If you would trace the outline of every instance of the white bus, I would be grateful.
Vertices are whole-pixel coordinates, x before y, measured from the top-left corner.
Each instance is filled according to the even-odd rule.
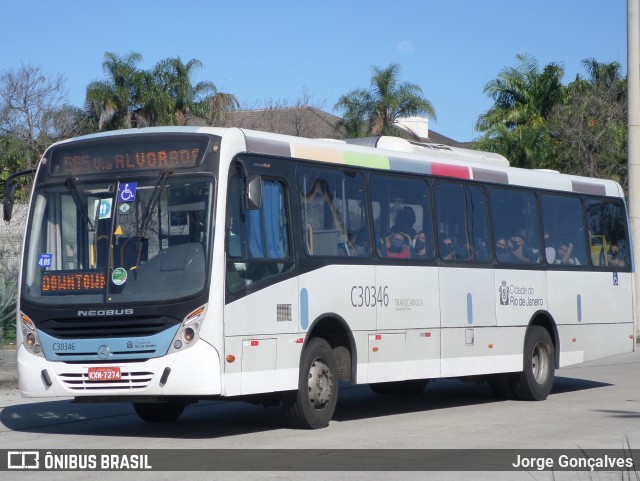
[[[21,269],[18,317],[18,362],[20,390],[25,397],[72,396],[84,402],[132,402],[140,417],[148,421],[175,421],[187,405],[202,399],[232,398],[283,402],[287,419],[297,427],[320,428],[329,424],[336,406],[339,382],[370,385],[375,392],[420,393],[429,379],[474,377],[487,380],[498,396],[541,401],[551,392],[555,368],[631,351],[635,348],[634,281],[627,215],[622,190],[616,182],[513,168],[499,155],[384,137],[343,142],[300,138],[236,129],[204,128],[150,128],[91,135],[57,143],[45,151],[35,175]],[[10,217],[13,189],[8,180],[5,218]]]

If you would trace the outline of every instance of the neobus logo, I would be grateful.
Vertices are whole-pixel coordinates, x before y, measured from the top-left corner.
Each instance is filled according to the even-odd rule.
[[[98,317],[105,316],[128,315],[134,315],[134,309],[128,308],[130,309],[115,309],[93,310],[79,310],[77,313],[78,317]]]

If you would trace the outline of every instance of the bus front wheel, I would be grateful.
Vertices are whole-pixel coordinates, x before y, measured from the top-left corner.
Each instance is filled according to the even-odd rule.
[[[327,426],[332,418],[336,407],[338,392],[337,364],[331,346],[322,338],[312,338],[302,353],[300,365],[298,390],[285,393],[283,398],[285,411],[288,420],[293,426],[308,429],[319,429]]]
[[[555,370],[555,359],[554,346],[549,332],[542,326],[533,325],[529,328],[525,337],[523,363],[523,371],[514,379],[513,390],[517,398],[523,400],[531,400],[538,401],[545,400],[551,391],[553,386]]]

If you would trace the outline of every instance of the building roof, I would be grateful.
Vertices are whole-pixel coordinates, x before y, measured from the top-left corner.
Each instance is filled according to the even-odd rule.
[[[304,106],[302,107],[272,108],[257,110],[241,110],[228,112],[224,123],[224,127],[236,127],[303,137],[340,139],[345,136],[338,125],[340,118],[336,116],[313,107]]]
[[[316,108],[307,106],[299,107],[271,108],[266,109],[230,111],[226,113],[221,126],[226,127],[234,127],[311,138],[321,138],[344,139],[346,134],[339,126],[340,117]],[[428,138],[423,140],[427,142],[452,146],[469,148],[469,142],[462,143],[441,134],[433,130],[429,130]]]

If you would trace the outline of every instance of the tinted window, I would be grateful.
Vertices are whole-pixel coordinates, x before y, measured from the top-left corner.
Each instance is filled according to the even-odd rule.
[[[307,254],[315,256],[328,256],[361,257],[369,256],[371,250],[364,190],[364,179],[361,173],[346,172],[336,169],[301,168],[299,174],[299,185],[304,243]]]
[[[494,243],[498,262],[515,264],[528,263],[541,263],[540,237],[538,221],[538,213],[536,199],[533,193],[516,190],[495,188],[491,190],[490,196],[493,226],[494,230]]]
[[[491,258],[490,248],[488,244],[489,234],[487,204],[484,191],[480,186],[443,182],[436,182],[434,186],[434,197],[436,216],[438,242],[441,259],[446,261],[479,262],[489,262]]]
[[[385,175],[371,175],[371,192],[372,208],[374,219],[374,230],[378,255],[383,258],[404,259],[433,259],[434,249],[431,220],[429,206],[429,195],[427,183],[423,180],[411,179]]]
[[[583,223],[582,205],[579,198],[557,195],[541,194],[541,203],[544,237],[544,249],[546,261],[550,264],[563,265],[586,265],[588,261]]]
[[[230,181],[227,220],[227,286],[231,292],[237,292],[254,283],[288,271],[293,268],[293,262],[289,261],[290,256],[289,237],[285,190],[281,182],[263,179],[262,184],[262,202],[259,210],[247,210],[242,208],[242,201],[244,184],[243,179],[235,178]]]
[[[588,227],[589,247],[592,264],[598,268],[628,269],[630,265],[630,250],[627,235],[625,210],[622,202],[605,199],[587,199],[585,203],[586,209],[586,218]]]

